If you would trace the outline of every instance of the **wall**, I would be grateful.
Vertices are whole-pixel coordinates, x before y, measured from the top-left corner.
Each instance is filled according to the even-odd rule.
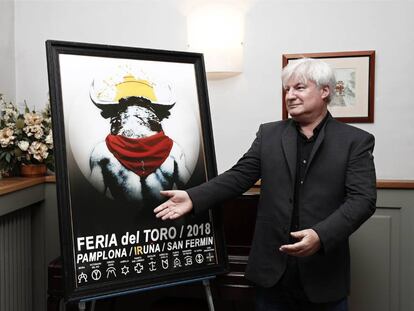
[[[16,1],[16,69],[18,101],[28,100],[29,106],[43,107],[47,100],[48,88],[45,41],[49,39],[54,40],[74,41],[118,45],[166,49],[185,49],[186,40],[185,33],[185,19],[171,6],[175,3],[171,1],[83,1]]]
[[[255,0],[247,3],[244,49],[244,70],[241,75],[223,80],[209,81],[209,92],[218,168],[221,173],[236,161],[249,146],[260,123],[281,119],[281,85],[280,81],[281,55],[286,53],[376,50],[375,124],[355,125],[373,133],[376,137],[376,148],[375,152],[378,178],[397,179],[414,179],[414,161],[410,161],[414,150],[414,124],[411,120],[414,110],[411,100],[411,78],[414,67],[414,38],[411,34],[414,24],[411,14],[414,10],[414,3],[407,1],[316,1],[277,1]],[[42,107],[46,101],[48,91],[44,40],[49,39],[67,40],[177,50],[186,50],[186,20],[183,8],[189,2],[177,0],[173,1],[142,0],[121,2],[109,1],[16,1],[16,79],[17,99],[20,103],[26,98],[31,106]]]
[[[0,0],[0,56],[0,93],[4,95],[6,100],[15,100],[15,60],[14,37],[14,2],[10,0]]]
[[[412,103],[410,87],[404,87],[404,81],[409,81],[414,69],[414,40],[410,30],[414,28],[414,21],[409,13],[414,11],[414,3],[397,2],[351,1],[317,2],[311,3],[279,1],[257,1],[247,13],[245,47],[245,66],[243,74],[229,81],[210,81],[210,96],[213,107],[213,122],[216,138],[219,166],[221,170],[229,166],[248,147],[250,142],[246,137],[252,139],[259,123],[281,118],[281,84],[279,76],[281,65],[281,55],[285,53],[320,52],[366,50],[376,50],[375,124],[356,125],[373,133],[376,137],[376,148],[375,153],[378,178],[414,179],[414,163],[409,159],[414,150],[414,123],[410,120],[414,110]]]

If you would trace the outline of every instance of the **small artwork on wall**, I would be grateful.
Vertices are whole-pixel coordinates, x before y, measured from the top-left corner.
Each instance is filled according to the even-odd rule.
[[[374,100],[375,68],[375,51],[369,51],[338,52],[324,53],[282,54],[283,68],[289,63],[305,57],[321,59],[331,65],[334,70],[336,79],[335,93],[330,102],[328,109],[335,118],[341,121],[349,123],[374,123]],[[282,110],[284,119],[289,118],[285,103],[285,94],[283,94],[283,105]]]

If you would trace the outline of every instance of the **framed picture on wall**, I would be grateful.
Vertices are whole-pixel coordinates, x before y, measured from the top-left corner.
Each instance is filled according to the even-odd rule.
[[[334,70],[337,82],[335,89],[335,93],[328,107],[333,117],[341,121],[349,123],[374,123],[374,98],[375,76],[375,51],[371,50],[369,51],[335,52],[329,53],[317,53],[285,54],[282,55],[282,63],[284,68],[289,63],[305,57],[321,59],[331,65]],[[289,118],[285,103],[285,94],[283,90],[283,101],[282,113],[283,119]]]
[[[66,299],[74,301],[95,299],[140,290],[198,280],[225,272],[227,264],[220,220],[214,209],[200,215],[190,215],[176,220],[164,221],[155,217],[153,209],[167,199],[160,194],[161,190],[190,188],[215,177],[217,173],[204,66],[202,54],[56,41],[46,41],[56,160],[56,173],[65,291]]]

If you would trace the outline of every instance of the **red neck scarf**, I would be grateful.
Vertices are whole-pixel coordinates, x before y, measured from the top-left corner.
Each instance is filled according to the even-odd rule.
[[[113,135],[109,134],[106,138],[106,144],[111,153],[115,156],[122,165],[128,169],[134,172],[141,177],[145,178],[146,177],[160,167],[162,163],[166,160],[172,148],[173,141],[162,131],[149,137],[139,138],[130,138],[119,135]]]

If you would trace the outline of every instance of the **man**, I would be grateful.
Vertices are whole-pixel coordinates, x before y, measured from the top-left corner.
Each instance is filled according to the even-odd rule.
[[[347,310],[350,270],[348,237],[375,212],[376,194],[376,179],[373,158],[374,138],[371,134],[337,121],[328,113],[327,106],[334,94],[335,80],[332,69],[324,62],[314,59],[302,59],[285,66],[282,75],[287,109],[292,119],[260,125],[257,136],[250,149],[231,169],[206,183],[185,191],[167,191],[163,193],[170,199],[155,209],[156,216],[165,219],[175,219],[193,210],[197,213],[219,202],[236,196],[250,188],[261,177],[261,196],[257,213],[255,232],[246,273],[247,278],[258,285],[256,310],[328,310],[332,311]]]

